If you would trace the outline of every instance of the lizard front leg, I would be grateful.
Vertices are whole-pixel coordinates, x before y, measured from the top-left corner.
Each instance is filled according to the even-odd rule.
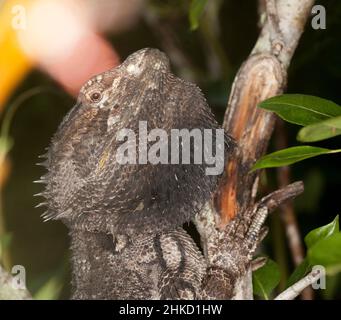
[[[160,274],[158,286],[160,295],[160,299],[197,299],[200,297],[201,285],[206,269],[206,265],[203,256],[190,236],[183,229],[179,229],[154,237],[154,246],[160,266]]]

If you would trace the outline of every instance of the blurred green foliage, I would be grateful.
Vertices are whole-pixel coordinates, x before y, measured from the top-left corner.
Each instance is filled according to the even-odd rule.
[[[265,265],[259,269],[253,272],[252,279],[253,277],[253,286],[254,294],[257,295],[266,300],[270,300],[270,295],[273,290],[279,283],[281,275],[278,265],[270,259],[268,259]]]

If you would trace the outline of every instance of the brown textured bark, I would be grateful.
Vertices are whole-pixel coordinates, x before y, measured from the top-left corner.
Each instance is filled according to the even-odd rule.
[[[287,70],[311,10],[314,1],[310,0],[299,1],[295,0],[267,0],[264,7],[267,18],[262,28],[257,42],[250,56],[241,67],[235,79],[231,92],[224,120],[224,127],[236,140],[239,146],[231,157],[226,171],[227,177],[221,187],[218,211],[221,213],[221,222],[223,226],[239,212],[244,212],[249,205],[254,201],[256,184],[258,173],[249,173],[253,163],[264,154],[273,131],[275,120],[275,115],[257,108],[258,103],[266,99],[284,92],[287,78]]]
[[[200,215],[196,221],[208,263],[211,268],[232,268],[234,279],[234,288],[227,288],[233,292],[226,292],[224,296],[236,299],[252,299],[252,282],[250,264],[255,248],[267,232],[262,225],[272,205],[277,203],[271,199],[276,193],[271,195],[267,204],[255,204],[255,198],[257,194],[259,172],[249,172],[255,161],[265,153],[274,128],[275,116],[256,107],[263,100],[283,92],[286,84],[287,70],[312,8],[314,0],[265,0],[260,3],[260,15],[266,15],[266,19],[260,19],[263,23],[259,37],[250,55],[241,67],[234,81],[229,100],[223,124],[224,128],[237,142],[238,146],[228,160],[225,177],[215,197],[215,208],[209,205],[207,210]],[[296,188],[289,198],[293,198],[302,192],[302,188]]]
[[[231,134],[237,142],[239,146],[229,160],[227,167],[227,177],[221,187],[221,195],[218,209],[221,214],[221,227],[225,226],[237,213],[245,211],[255,196],[252,191],[253,185],[256,181],[257,173],[249,173],[251,167],[255,160],[265,153],[272,131],[275,119],[273,115],[269,113],[257,108],[258,103],[267,98],[276,95],[282,91],[284,86],[285,73],[282,69],[280,63],[270,55],[264,54],[259,54],[251,56],[241,68],[236,78],[236,81],[232,89],[224,121],[224,129]]]

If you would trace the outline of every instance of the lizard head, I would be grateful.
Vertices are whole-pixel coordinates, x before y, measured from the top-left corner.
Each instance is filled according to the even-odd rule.
[[[47,154],[46,164],[48,172],[41,180],[46,183],[44,194],[48,210],[44,219],[60,219],[70,227],[95,231],[132,234],[138,232],[158,232],[181,225],[192,218],[210,198],[217,182],[217,176],[204,174],[208,163],[194,164],[153,163],[141,161],[140,154],[141,148],[138,144],[144,137],[140,131],[141,123],[145,123],[148,131],[160,128],[169,134],[172,129],[198,129],[200,133],[205,129],[217,129],[218,125],[199,89],[194,85],[176,77],[171,73],[169,61],[165,54],[156,49],[147,48],[139,51],[129,56],[120,66],[91,78],[81,89],[76,104],[65,117],[53,138]],[[136,162],[120,163],[117,157],[123,146],[135,156]],[[224,157],[231,141],[226,135],[225,140],[216,147],[222,149]],[[135,138],[130,140],[128,134],[123,140],[118,136],[123,132],[133,133]],[[193,160],[192,151],[189,158]],[[148,139],[147,146],[152,142]]]

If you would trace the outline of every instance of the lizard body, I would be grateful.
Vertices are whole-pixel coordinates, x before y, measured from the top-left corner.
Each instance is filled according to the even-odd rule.
[[[211,198],[219,176],[205,174],[205,169],[210,166],[205,160],[200,164],[193,164],[193,152],[190,153],[191,164],[163,164],[137,163],[121,165],[114,160],[123,141],[117,141],[117,132],[127,129],[137,133],[141,121],[146,121],[149,130],[161,128],[168,133],[173,129],[198,129],[202,133],[206,129],[219,129],[218,125],[203,95],[198,87],[171,74],[168,58],[160,50],[146,48],[131,55],[119,66],[92,78],[82,87],[76,104],[64,119],[53,138],[46,157],[47,174],[41,178],[46,185],[44,193],[48,210],[43,218],[61,220],[70,229],[73,271],[73,299],[123,299],[198,298],[206,268],[204,258],[192,239],[181,227],[195,216]],[[231,139],[225,134],[223,143],[214,145],[217,149],[223,149],[224,158],[232,144]],[[139,149],[134,144],[133,148],[138,155]]]

